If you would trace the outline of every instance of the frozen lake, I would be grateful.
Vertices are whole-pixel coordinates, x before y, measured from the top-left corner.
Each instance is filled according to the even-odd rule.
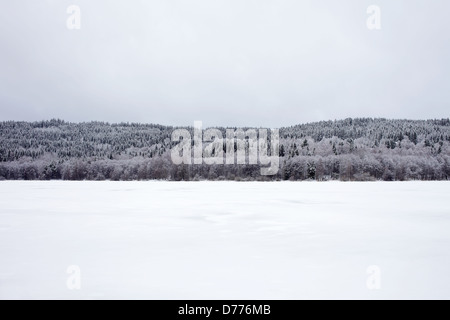
[[[450,182],[354,183],[329,182],[325,183],[291,182],[262,183],[216,182],[16,182],[2,181],[0,187],[0,299],[119,299],[123,298],[174,299],[298,299],[309,298],[404,299],[427,298],[450,299]],[[69,266],[76,266],[71,274],[67,273]],[[369,266],[375,266],[373,273],[367,273]]]

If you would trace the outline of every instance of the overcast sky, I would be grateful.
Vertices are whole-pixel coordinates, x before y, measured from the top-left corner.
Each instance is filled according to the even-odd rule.
[[[202,120],[205,125],[281,127],[306,122],[354,117],[378,117],[420,119],[450,117],[450,0],[398,0],[394,1],[336,0],[130,0],[124,1],[102,0],[13,0],[0,3],[0,120],[36,120],[59,118],[69,121],[147,122],[174,125],[192,125],[195,120]],[[368,6],[373,4],[381,7],[381,30],[370,31],[366,24]],[[68,5],[79,5],[81,12],[81,30],[69,30],[66,25]]]

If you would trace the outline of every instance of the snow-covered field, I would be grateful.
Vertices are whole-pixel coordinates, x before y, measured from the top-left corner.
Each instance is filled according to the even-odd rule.
[[[327,183],[287,182],[265,183],[211,182],[0,182],[0,299],[32,298],[86,299],[133,298],[164,299],[258,299],[353,298],[361,299],[402,298],[450,298],[450,182],[356,183]],[[66,273],[70,265],[79,267],[80,275]],[[69,290],[67,284],[76,285],[78,278],[81,286],[80,290]],[[367,273],[369,266],[377,266],[380,273]]]

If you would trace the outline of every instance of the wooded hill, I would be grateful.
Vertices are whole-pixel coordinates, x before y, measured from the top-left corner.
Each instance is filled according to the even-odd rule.
[[[280,170],[276,176],[261,176],[259,165],[173,165],[170,156],[171,149],[177,142],[171,142],[171,135],[175,127],[150,124],[127,123],[111,124],[102,122],[70,123],[60,120],[33,122],[19,122],[9,121],[0,123],[0,179],[48,180],[53,179],[78,180],[141,180],[156,179],[179,180],[308,180],[387,180],[448,180],[450,176],[450,119],[418,121],[360,118],[335,121],[325,121],[280,128]],[[225,138],[225,128],[218,128],[223,132]]]

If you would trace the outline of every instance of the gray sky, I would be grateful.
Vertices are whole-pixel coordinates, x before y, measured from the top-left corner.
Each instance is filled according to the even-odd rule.
[[[141,0],[114,1],[110,0],[3,0],[0,5],[0,120],[36,120],[59,118],[69,121],[147,122],[174,125],[192,125],[194,120],[201,120],[208,126],[225,125],[278,127],[313,121],[357,117],[378,117],[420,119],[450,117],[450,2],[446,0],[399,0],[393,1],[337,0]],[[368,6],[373,3],[381,8],[381,30],[369,31],[366,25]],[[81,30],[70,30],[66,27],[67,7],[73,4],[81,8]]]

